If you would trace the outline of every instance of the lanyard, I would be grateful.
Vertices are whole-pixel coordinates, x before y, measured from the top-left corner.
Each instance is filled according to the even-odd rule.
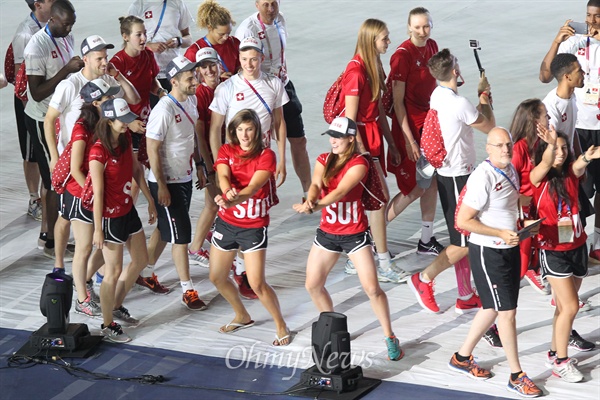
[[[558,208],[557,210],[558,218],[559,220],[562,216],[562,199],[559,195],[558,200]],[[570,218],[572,214],[571,212],[571,209],[568,203],[566,201],[565,203],[567,210],[567,214]]]
[[[486,161],[495,171],[503,176],[511,185],[515,190],[515,191],[519,192],[519,190],[513,181],[500,169],[496,167],[487,159]],[[512,164],[509,164],[510,167],[512,167]]]
[[[182,110],[194,128],[195,124],[193,121],[193,120],[184,108],[177,99],[176,99],[169,93],[167,96]]]
[[[225,72],[229,72],[228,68],[227,67],[218,52],[217,51],[217,56],[220,63],[223,67],[225,71]],[[204,36],[203,39],[208,46],[214,49],[213,45],[210,42],[207,38],[207,36]]]
[[[263,104],[267,110],[269,114],[272,114],[272,112],[270,108],[266,102],[263,98],[248,80],[244,77],[242,77],[247,85],[249,86]]]
[[[66,65],[67,62],[66,62],[60,49],[48,26],[47,24],[45,27],[45,31],[48,35],[52,41],[55,46],[56,49],[59,54],[64,65]],[[68,50],[68,46],[67,43],[63,37],[63,42],[67,48]]]
[[[585,56],[586,56],[586,73],[587,79],[585,80],[590,80],[590,73],[591,69],[590,64],[590,38],[588,35],[586,42]],[[600,80],[600,66],[598,69],[598,80]]]
[[[267,44],[267,46],[269,49],[269,57],[272,62],[273,60],[273,53],[269,38],[267,34],[266,27],[262,21],[260,17],[260,14],[258,14],[257,18],[263,30]],[[277,22],[275,18],[274,23],[280,40],[281,50],[281,65],[284,66],[284,45],[282,36]]]
[[[160,27],[163,19],[166,7],[167,0],[164,0],[162,9],[161,14],[159,18],[159,20],[150,40],[150,42],[152,42]]]
[[[34,13],[32,11],[30,14],[31,17],[40,29],[42,29],[42,26],[39,21],[36,17]]]

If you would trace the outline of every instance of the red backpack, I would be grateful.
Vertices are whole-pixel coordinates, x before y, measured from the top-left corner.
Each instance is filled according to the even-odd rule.
[[[425,120],[422,132],[420,145],[425,157],[433,167],[440,168],[447,154],[445,147],[437,112],[436,110],[430,109],[427,114]]]
[[[4,72],[5,77],[8,82],[14,85],[15,80],[14,63],[14,53],[12,43],[8,46],[5,57]]]
[[[459,232],[460,234],[468,237],[470,234],[470,232],[465,230],[458,227],[457,222],[457,217],[465,195],[467,190],[467,185],[465,185],[461,191],[459,197],[457,201],[457,205],[455,210],[454,221],[454,226],[455,230]]]
[[[339,116],[344,112],[345,108],[345,98],[341,95],[342,89],[342,83],[345,72],[344,70],[329,89],[326,94],[323,106],[323,113],[325,121],[330,125],[334,119]],[[356,60],[352,60],[349,62],[355,62],[361,64]]]
[[[372,158],[368,153],[362,154],[362,155],[367,161],[369,165],[367,176],[366,185],[360,182],[364,189],[361,199],[365,210],[369,211],[373,211],[381,209],[385,205],[387,204],[388,200],[384,192],[382,183]]]
[[[388,117],[392,118],[394,114],[393,91],[393,84],[392,80],[390,76],[386,82],[386,91],[382,95],[381,99],[383,108],[385,113]]]

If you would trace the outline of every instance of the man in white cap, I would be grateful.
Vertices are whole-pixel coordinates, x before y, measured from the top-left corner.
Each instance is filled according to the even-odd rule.
[[[195,69],[198,63],[193,63],[183,56],[178,56],[167,65],[166,72],[172,86],[170,94],[161,98],[150,114],[146,130],[147,150],[150,164],[149,185],[157,209],[158,225],[152,234],[148,244],[149,267],[151,271],[168,242],[172,244],[172,256],[180,281],[183,293],[182,302],[188,309],[195,311],[205,310],[206,306],[194,288],[189,272],[188,245],[191,241],[192,232],[189,211],[192,193],[192,160],[200,161],[199,155],[195,150],[196,125],[198,118],[197,103],[195,94],[198,83]],[[204,186],[204,173],[197,168],[198,178]],[[153,272],[151,278],[157,282],[159,281]]]
[[[257,37],[263,45],[265,59],[261,66],[261,70],[266,73],[272,74],[280,78],[290,101],[283,106],[283,113],[286,124],[286,135],[289,142],[294,169],[300,181],[305,197],[311,182],[310,162],[307,150],[307,144],[302,117],[302,105],[296,94],[295,88],[288,76],[287,69],[286,49],[288,32],[285,19],[279,11],[279,0],[255,0],[255,4],[258,11],[241,22],[236,30],[235,35],[240,41],[247,37]]]
[[[15,84],[15,79],[21,66],[24,61],[24,49],[33,35],[43,28],[50,16],[50,9],[54,0],[25,0],[31,11],[18,27],[7,52],[7,59],[10,59],[12,53],[12,59],[13,71],[6,70],[6,77],[9,83]],[[25,180],[30,196],[28,210],[28,214],[37,220],[42,220],[42,210],[41,199],[39,194],[40,176],[33,152],[32,144],[25,126],[24,102],[14,94],[14,107],[19,141],[23,163],[23,168]]]
[[[74,55],[74,39],[70,32],[76,20],[74,6],[67,0],[57,0],[52,4],[49,21],[45,27],[33,35],[24,50],[24,59],[28,84],[27,89],[28,102],[25,107],[25,124],[33,145],[34,154],[43,183],[42,198],[42,227],[38,246],[43,246],[45,256],[54,258],[54,227],[58,214],[57,198],[56,193],[51,190],[50,161],[50,156],[44,133],[44,119],[53,93],[57,85],[72,73],[80,70],[83,66],[83,62],[79,57]],[[43,232],[47,234],[44,238]]]
[[[141,100],[136,90],[126,78],[108,62],[107,49],[113,49],[114,45],[106,43],[103,38],[97,35],[92,35],[83,40],[81,47],[81,52],[84,64],[83,68],[58,84],[50,101],[44,121],[44,133],[50,156],[50,172],[52,173],[60,155],[70,140],[73,127],[79,117],[83,99],[80,94],[81,88],[88,82],[98,78],[102,79],[111,87],[121,87],[115,97],[123,97],[128,103],[135,104]],[[64,269],[64,262],[63,258],[70,232],[70,223],[67,219],[58,218],[54,228],[55,252],[55,269]],[[59,119],[60,128],[57,143],[55,125],[55,119]],[[63,207],[59,203],[59,209]]]

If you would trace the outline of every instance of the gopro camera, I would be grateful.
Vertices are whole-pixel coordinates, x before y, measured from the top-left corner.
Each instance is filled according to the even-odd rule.
[[[481,50],[478,40],[469,40],[469,47],[473,49]]]

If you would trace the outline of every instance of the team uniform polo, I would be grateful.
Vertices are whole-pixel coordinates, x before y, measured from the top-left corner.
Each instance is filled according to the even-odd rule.
[[[543,100],[550,118],[549,123],[555,127],[556,131],[562,132],[568,136],[571,149],[573,150],[575,129],[578,112],[575,95],[573,95],[568,99],[560,98],[556,93],[556,89],[552,89]]]
[[[224,72],[228,72],[235,74],[239,71],[241,67],[239,59],[239,48],[240,40],[234,36],[230,36],[223,44],[210,44],[207,38],[201,38],[190,46],[186,51],[184,55],[187,58],[192,62],[196,62],[196,53],[201,49],[207,47],[211,47],[217,52],[221,66],[221,70]]]
[[[473,171],[475,164],[476,158],[473,129],[470,125],[474,123],[479,116],[478,110],[465,98],[456,94],[453,90],[438,85],[432,93],[430,103],[431,108],[437,110],[442,135],[447,153],[442,165],[437,171],[439,175],[447,177],[468,175]]]
[[[204,83],[200,83],[197,87],[196,92],[198,118],[204,126],[204,138],[210,151],[210,128],[211,116],[212,112],[209,108],[211,103],[214,98],[215,90],[208,86]],[[225,124],[223,127],[223,134],[225,131]]]
[[[361,200],[364,188],[360,183],[355,186],[341,199],[335,203],[323,208],[321,212],[320,229],[327,233],[337,235],[348,235],[365,232],[368,228],[368,219]],[[349,160],[346,163],[336,176],[332,177],[327,185],[322,187],[320,198],[323,198],[336,189],[343,178],[351,167],[363,165],[368,169],[369,166],[367,160],[363,156],[356,154]],[[325,167],[329,153],[323,153],[317,158],[317,162]],[[362,183],[366,183],[367,174],[365,174]]]
[[[379,98],[372,102],[372,97],[371,90],[363,60],[357,53],[353,59],[349,62],[343,75],[341,96],[359,96],[359,101],[356,122],[362,138],[363,143],[369,153],[374,157],[379,159],[380,163],[384,163],[382,136],[377,121],[379,114],[378,104]]]
[[[430,97],[436,86],[436,81],[430,73],[427,64],[430,58],[439,51],[437,44],[433,39],[428,39],[424,47],[417,47],[408,39],[399,46],[391,57],[390,64],[391,68],[389,78],[392,82],[397,81],[405,83],[404,105],[408,122],[415,141],[420,144],[421,131],[429,108]],[[395,175],[399,189],[404,195],[408,195],[416,185],[416,164],[409,159],[406,149],[406,140],[399,122],[394,111],[392,118],[392,128],[391,132],[396,146],[400,153],[401,163],[397,166],[393,166],[390,159],[387,166],[387,170]]]
[[[175,37],[181,37],[181,31],[189,28],[192,21],[191,15],[183,0],[172,0],[164,1],[156,0],[152,1],[140,0],[135,0],[128,10],[128,15],[134,15],[139,17],[144,20],[144,24],[147,31],[148,43],[159,42],[167,42]],[[161,53],[153,53],[160,68],[158,78],[163,79],[167,78],[165,68],[169,62],[179,55],[179,48],[169,48]],[[163,8],[163,3],[167,4],[158,31],[157,28]]]
[[[284,16],[280,13],[271,25],[267,24],[261,24],[259,17],[259,13],[257,12],[246,19],[238,26],[235,35],[239,40],[251,36],[259,39],[263,45],[264,60],[261,66],[261,70],[268,74],[272,74],[279,77],[283,83],[290,101],[283,106],[284,117],[286,124],[286,128],[287,137],[305,137],[304,123],[301,116],[302,110],[302,105],[298,97],[293,83],[289,78],[287,70],[287,62],[285,50],[287,45],[288,32]]]
[[[158,182],[151,168],[148,178],[150,191],[154,199],[158,218],[158,229],[163,241],[175,244],[189,244],[191,240],[191,223],[189,214],[192,192],[192,163],[193,159],[195,130],[194,124],[198,117],[196,96],[188,96],[187,100],[180,103],[190,117],[191,121],[186,115],[169,96],[163,96],[152,110],[149,119],[146,129],[146,137],[163,142],[159,152],[164,178],[171,196],[171,204],[167,207],[160,205],[158,201]]]
[[[58,133],[58,139],[57,146],[60,155],[70,140],[73,127],[75,123],[80,117],[81,107],[84,103],[83,99],[80,94],[81,88],[90,81],[80,71],[71,75],[66,79],[60,82],[57,86],[54,93],[51,98],[49,105],[60,113],[59,119],[60,123],[60,129]],[[104,80],[110,87],[120,86],[117,80],[111,76],[106,74],[98,78]],[[122,87],[115,97],[124,97],[124,92]]]
[[[536,206],[539,218],[546,218],[541,224],[537,239],[537,246],[541,249],[539,257],[543,275],[558,278],[574,276],[581,278],[587,276],[587,259],[588,255],[586,242],[587,236],[582,224],[578,203],[579,189],[579,179],[573,174],[572,165],[562,165],[570,171],[563,181],[569,198],[568,207],[566,200],[562,198],[561,216],[570,218],[573,228],[573,241],[569,243],[559,243],[558,225],[559,200],[557,194],[551,193],[547,177],[533,191],[533,202]]]
[[[515,309],[517,305],[520,279],[520,258],[519,247],[507,245],[501,238],[479,234],[472,232],[469,238],[469,258],[476,287],[484,309],[494,309],[498,311],[503,311]],[[516,223],[517,219],[519,192],[518,176],[512,164],[501,171],[507,176],[501,174],[485,160],[475,170],[468,179],[466,192],[462,203],[478,211],[477,219],[485,225],[499,229],[517,230]]]
[[[157,63],[151,50],[146,47],[138,56],[134,57],[129,56],[124,50],[117,52],[110,61],[132,85],[137,91],[142,100],[137,104],[129,104],[131,111],[137,115],[141,121],[147,122],[151,110],[150,103],[150,93],[154,85],[154,81],[160,71]]]
[[[530,173],[534,166],[533,161],[529,152],[527,141],[526,139],[520,139],[513,145],[513,156],[511,162],[517,172],[520,184],[520,194],[525,196],[532,197],[533,189],[529,177]],[[528,206],[527,204],[522,206]]]
[[[232,118],[240,111],[244,109],[252,109],[258,114],[261,124],[263,143],[265,147],[270,147],[271,135],[272,116],[263,103],[256,94],[246,82],[241,74],[237,74],[232,77],[218,86],[215,91],[214,98],[209,108],[212,111],[225,116],[225,125],[227,126]],[[257,91],[262,97],[269,107],[271,112],[287,103],[289,99],[282,84],[281,80],[274,76],[261,72],[259,77],[255,80],[249,82]]]
[[[217,160],[215,160],[215,167],[220,164],[228,165],[231,171],[230,178],[231,187],[239,191],[248,186],[255,172],[260,170],[269,172],[274,175],[276,167],[276,157],[274,152],[270,149],[264,149],[260,155],[250,160],[245,160],[240,158],[244,151],[239,146],[235,146],[228,144],[224,144],[219,150]],[[269,212],[272,205],[272,200],[274,193],[272,193],[272,186],[268,181],[249,199],[240,204],[226,209],[221,207],[218,213],[218,217],[227,223],[240,228],[260,228],[268,226],[270,221]]]
[[[34,18],[34,14],[30,13],[28,17],[23,20],[19,25],[13,38],[11,43],[13,48],[14,64],[22,64],[24,61],[24,50],[32,36],[42,28],[41,24]],[[27,131],[25,123],[24,103],[14,94],[14,106],[20,147],[23,160],[31,162],[35,162],[32,143]],[[19,72],[15,70],[15,76]]]
[[[63,38],[51,38],[46,31],[49,27],[47,26],[33,35],[24,50],[24,56],[26,67],[26,75],[31,76],[41,76],[48,80],[55,76],[68,62],[74,55],[74,40],[71,34]],[[25,122],[33,147],[35,159],[38,165],[44,188],[51,190],[51,176],[49,167],[50,155],[44,132],[44,119],[51,99],[51,95],[39,102],[35,101],[31,95],[29,84],[27,88],[28,101],[25,107]]]

